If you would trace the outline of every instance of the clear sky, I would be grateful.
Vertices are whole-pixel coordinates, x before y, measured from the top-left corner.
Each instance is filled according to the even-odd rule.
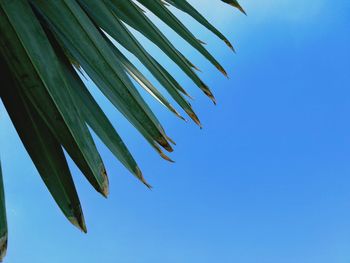
[[[214,89],[219,105],[214,106],[198,92],[187,78],[183,76],[175,66],[162,57],[153,46],[146,44],[167,65],[196,98],[194,105],[204,125],[203,131],[191,123],[182,123],[148,98],[168,132],[177,143],[176,152],[171,156],[177,164],[170,164],[161,160],[143,140],[97,92],[93,92],[127,142],[153,188],[151,192],[128,174],[99,141],[97,143],[109,172],[112,193],[107,201],[94,192],[73,165],[72,169],[84,210],[89,232],[85,236],[67,222],[49,195],[27,155],[1,105],[1,155],[6,187],[10,237],[7,263],[35,262],[40,263],[82,262],[161,263],[346,263],[350,262],[350,15],[350,1],[308,0],[266,0],[262,1],[240,0],[248,13],[248,18],[218,1],[208,0],[191,0],[197,7],[234,42],[239,54],[235,55],[222,43],[191,20],[183,16],[200,39],[204,40],[229,72],[230,80],[225,79],[178,38],[174,44],[201,67],[203,79]],[[89,87],[95,91],[95,86],[88,82]]]

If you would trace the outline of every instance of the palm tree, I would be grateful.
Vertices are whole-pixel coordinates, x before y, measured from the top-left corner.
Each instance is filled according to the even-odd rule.
[[[140,95],[131,81],[130,77],[164,106],[180,118],[184,119],[180,114],[155,87],[128,59],[112,42],[112,38],[136,57],[154,76],[174,100],[195,123],[201,125],[187,98],[188,94],[164,67],[151,56],[129,30],[130,27],[138,31],[159,47],[214,103],[215,99],[209,88],[195,73],[196,67],[172,45],[143,12],[142,6],[148,9],[177,33],[225,75],[225,70],[205,48],[204,43],[197,39],[166,6],[171,5],[188,14],[221,39],[233,50],[231,43],[197,11],[186,0],[0,0],[0,63],[1,99],[26,149],[48,189],[65,216],[76,226],[86,233],[86,227],[78,196],[63,152],[64,148],[72,159],[95,189],[104,196],[108,196],[108,179],[103,163],[88,129],[90,127],[126,168],[144,184],[149,187],[133,157],[112,125],[83,83],[80,76],[87,74],[109,100],[141,134],[154,149],[165,159],[172,160],[163,153],[163,149],[169,152],[173,151],[172,142],[153,113]],[[5,254],[7,242],[7,228],[2,174],[0,170],[0,261]],[[225,2],[245,12],[236,0],[221,0]]]

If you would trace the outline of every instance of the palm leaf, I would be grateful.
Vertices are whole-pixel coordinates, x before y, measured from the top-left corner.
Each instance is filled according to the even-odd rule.
[[[128,171],[149,187],[137,163],[114,127],[81,80],[79,73],[88,75],[106,97],[136,129],[149,144],[155,150],[166,160],[172,161],[162,150],[173,151],[172,141],[159,121],[134,84],[138,85],[171,112],[183,120],[181,111],[185,112],[194,122],[201,126],[200,121],[188,100],[189,94],[165,67],[150,54],[129,28],[135,29],[160,48],[199,89],[215,102],[214,94],[195,72],[198,68],[184,56],[145,14],[146,9],[155,15],[187,42],[209,62],[225,75],[226,71],[214,56],[203,46],[204,42],[196,38],[186,25],[169,10],[169,4],[188,14],[232,48],[228,39],[199,13],[191,4],[184,0],[9,0],[0,0],[0,80],[3,84],[0,91],[1,99],[27,151],[54,200],[67,218],[81,230],[86,231],[82,210],[63,150],[66,151],[93,187],[104,196],[108,196],[108,180],[104,165],[89,130],[90,127]],[[7,228],[2,177],[0,168],[0,260],[6,251],[7,237]],[[114,42],[118,43],[137,58],[159,83],[151,83]],[[236,0],[221,0],[224,2],[245,12]],[[161,85],[176,105],[172,105],[166,95],[161,92],[157,85]]]

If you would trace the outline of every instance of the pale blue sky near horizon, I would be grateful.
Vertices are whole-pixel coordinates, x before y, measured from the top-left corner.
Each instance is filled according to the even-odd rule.
[[[4,263],[112,262],[131,263],[211,263],[215,262],[232,263],[350,263],[350,53],[350,1],[311,0],[307,1],[275,0],[258,1],[240,0],[248,13],[247,17],[219,1],[205,0],[190,0],[197,8],[233,42],[237,50],[236,56],[218,39],[186,16],[180,14],[198,38],[206,42],[208,47],[229,72],[230,79],[225,78],[172,32],[169,32],[176,46],[203,70],[200,74],[217,96],[218,106],[213,106],[175,66],[147,41],[142,41],[174,74],[196,99],[193,104],[205,128],[201,130],[192,123],[183,123],[147,97],[169,134],[176,142],[175,152],[171,156],[177,163],[171,164],[160,159],[145,142],[99,93],[91,82],[87,84],[133,152],[153,190],[149,191],[128,173],[98,140],[96,141],[109,172],[111,193],[107,201],[94,192],[77,169],[71,166],[83,207],[88,228],[88,235],[82,234],[68,223],[54,203],[24,149],[0,102],[0,151],[6,188],[9,228],[9,251]],[[160,29],[169,31],[160,23]]]

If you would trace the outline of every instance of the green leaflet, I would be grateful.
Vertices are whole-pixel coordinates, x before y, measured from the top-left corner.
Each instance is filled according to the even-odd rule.
[[[7,245],[8,237],[8,231],[7,226],[6,213],[5,198],[3,180],[2,176],[1,161],[0,162],[0,263],[6,254]]]
[[[163,76],[165,71],[155,65],[155,61],[141,45],[131,33],[115,15],[108,8],[102,1],[98,2],[86,1],[80,0],[82,5],[95,22],[95,23],[100,25],[103,30],[105,31],[139,59],[166,88],[174,88],[174,84],[166,82],[168,81]],[[155,96],[172,111],[174,112],[174,110],[162,96],[158,90],[151,85],[145,78],[140,76],[140,73],[136,73],[136,69],[116,47],[106,38],[104,39],[111,44],[110,46],[117,58],[123,65],[126,71],[133,76],[137,75],[136,81],[140,81],[140,77],[146,81],[142,81],[152,93]]]
[[[153,87],[153,86],[125,57],[117,48],[112,48],[117,57],[125,67],[127,72],[142,86],[146,86],[145,89],[149,89],[151,94],[152,94],[169,108],[173,112],[182,119],[185,119],[166,101],[157,89]],[[172,97],[191,118],[195,123],[201,126],[199,118],[193,110],[189,102],[179,93],[178,89],[172,85],[171,87],[168,86],[169,82],[165,83],[168,92]],[[167,73],[163,67],[157,62],[153,60],[154,65],[162,72],[163,76],[161,77],[159,76],[161,80],[159,81],[162,83],[166,77],[166,79],[173,83],[175,81],[168,72]]]
[[[117,16],[121,19],[126,23],[140,32],[148,38],[160,48],[168,57],[172,59],[193,82],[215,103],[215,99],[212,93],[209,88],[196,74],[191,68],[196,67],[184,57],[156,27],[143,13],[132,1],[128,0],[121,1],[115,0],[105,0],[111,2],[111,7]]]
[[[86,233],[86,228],[82,211],[79,199],[61,146],[49,129],[36,110],[30,102],[23,99],[18,83],[11,81],[9,71],[2,65],[0,65],[1,72],[5,73],[0,78],[2,83],[7,83],[2,87],[1,94],[1,98],[12,121],[26,149],[48,189],[65,216],[75,225]]]
[[[159,81],[172,97],[184,110],[196,123],[200,125],[200,121],[190,105],[184,97],[178,92],[181,91],[186,93],[179,85],[174,78],[172,78],[168,72],[152,57],[151,57],[130,32],[113,14],[102,2],[94,2],[81,0],[82,4],[94,20],[98,24],[111,36],[121,44],[138,58],[156,78]],[[112,50],[116,55],[118,59],[125,61],[123,58],[120,58],[120,53],[115,47],[111,45]],[[155,90],[153,92],[157,92],[159,98],[160,93]],[[130,65],[127,70],[130,74]],[[126,66],[123,61],[124,66]]]
[[[0,40],[0,48],[4,57],[17,80],[24,87],[22,90],[25,97],[31,101],[57,138],[66,148],[72,158],[78,161],[80,168],[84,168],[83,172],[95,189],[106,196],[108,193],[108,181],[104,166],[89,132],[79,113],[76,109],[67,88],[66,83],[61,74],[57,59],[45,35],[26,1],[20,0],[16,1],[0,2],[0,31],[3,37]],[[37,36],[41,41],[31,41],[31,35]]]
[[[174,15],[164,6],[164,2],[160,0],[155,0],[151,1],[147,0],[136,0],[146,7],[157,16],[165,23],[175,31],[180,36],[184,39],[198,51],[206,58],[221,72],[226,76],[228,76],[224,68],[220,64],[201,44],[202,42],[195,38],[193,34],[177,19],[175,15]]]
[[[232,45],[228,39],[218,30],[204,17],[192,6],[186,1],[182,0],[164,0],[177,8],[182,11],[188,14],[209,30],[226,43],[226,45],[232,49],[234,52],[234,49]]]
[[[81,81],[78,76],[71,76],[70,79],[72,92],[74,95],[77,104],[80,105],[80,109],[83,117],[87,123],[95,132],[116,157],[120,160],[127,169],[139,179],[148,187],[150,186],[143,177],[140,169],[133,158],[129,151],[116,131],[110,122],[89,92]]]
[[[184,119],[180,114],[169,102],[158,90],[131,62],[116,48],[113,46],[112,48],[117,58],[122,64],[123,65],[125,70],[128,74],[130,76],[144,89],[151,95],[160,103],[177,116],[182,119]]]
[[[66,49],[69,51],[80,64],[105,95],[128,119],[137,129],[143,129],[156,141],[167,150],[172,151],[172,148],[168,142],[163,129],[158,121],[130,81],[122,67],[116,59],[110,48],[101,35],[80,7],[73,1],[66,0],[58,1],[51,0],[45,1],[33,1],[53,28],[57,36]],[[58,9],[62,12],[57,12]]]
[[[116,157],[121,161],[126,168],[147,186],[151,186],[145,181],[139,168],[126,146],[104,113],[72,67],[60,48],[57,43],[53,43],[56,51],[58,51],[58,55],[62,69],[65,74],[69,84],[68,86],[81,113],[83,118],[86,122],[95,132]]]

